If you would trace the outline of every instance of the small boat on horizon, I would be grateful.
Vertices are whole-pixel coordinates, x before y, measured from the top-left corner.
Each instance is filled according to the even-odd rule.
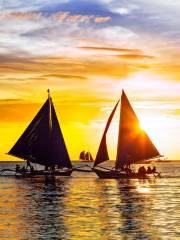
[[[8,154],[22,159],[27,161],[27,168],[19,169],[17,165],[16,172],[24,176],[52,175],[59,176],[70,176],[73,170],[72,166],[66,146],[60,126],[57,117],[50,93],[48,89],[48,97],[46,101],[42,107],[34,118],[21,136],[12,148],[8,153]],[[36,163],[44,166],[46,168],[43,170],[35,170],[33,166],[29,163]]]
[[[90,152],[88,150],[87,152],[83,151],[80,153],[79,159],[80,161],[85,162],[93,162],[94,161],[92,156]]]
[[[140,128],[140,124],[138,119],[123,89],[122,91],[120,111],[119,130],[118,136],[117,153],[115,164],[115,167],[112,169],[105,168],[99,165],[109,159],[106,141],[106,135],[110,126],[113,117],[115,113],[120,100],[116,104],[110,115],[105,128],[100,144],[92,170],[101,178],[119,178],[123,179],[140,178],[147,178],[151,174],[156,174],[156,168],[151,169],[150,166],[147,172],[144,167],[139,168],[139,172],[135,172],[129,167],[133,164],[142,163],[148,160],[161,157],[159,152],[145,131]]]

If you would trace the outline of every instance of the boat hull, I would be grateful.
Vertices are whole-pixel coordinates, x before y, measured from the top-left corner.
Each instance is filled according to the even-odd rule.
[[[109,171],[97,169],[98,168],[93,168],[92,170],[96,173],[99,178],[108,179],[146,179],[150,177],[145,174],[146,175],[140,175],[136,173],[132,172],[130,173],[122,172],[114,170],[109,170]]]
[[[71,175],[73,171],[73,169],[69,169],[64,171],[59,171],[51,172],[40,170],[36,170],[32,173],[28,172],[24,173],[21,173],[21,177],[31,177],[46,176],[71,176]],[[19,173],[18,176],[19,178]]]

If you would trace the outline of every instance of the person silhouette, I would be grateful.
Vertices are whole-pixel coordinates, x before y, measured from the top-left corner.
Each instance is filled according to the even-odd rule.
[[[150,166],[148,166],[147,171],[146,173],[149,174],[153,173],[152,172],[152,170]]]
[[[30,171],[31,169],[31,164],[29,160],[27,160],[26,169],[27,170],[29,166]]]
[[[20,165],[18,164],[16,164],[16,168],[15,171],[18,172],[20,171]]]
[[[156,174],[156,167],[154,166],[152,170],[153,175],[155,172]]]

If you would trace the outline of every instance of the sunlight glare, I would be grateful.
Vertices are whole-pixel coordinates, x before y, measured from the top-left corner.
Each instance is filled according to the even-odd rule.
[[[137,190],[138,192],[143,193],[149,193],[150,192],[150,188],[142,187],[138,187]]]

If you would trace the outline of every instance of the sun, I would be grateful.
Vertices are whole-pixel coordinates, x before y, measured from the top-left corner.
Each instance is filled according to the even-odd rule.
[[[154,118],[150,117],[148,117],[144,116],[140,118],[140,126],[141,130],[145,131],[150,137],[156,138],[157,133],[156,129],[157,129],[156,121],[154,121]]]
[[[140,126],[141,130],[147,131],[150,125],[149,126],[149,121],[146,119],[141,119],[140,122]]]

